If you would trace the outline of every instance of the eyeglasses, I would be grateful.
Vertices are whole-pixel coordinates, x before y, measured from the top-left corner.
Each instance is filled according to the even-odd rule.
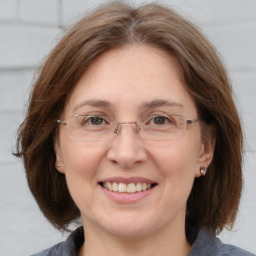
[[[185,135],[187,129],[187,125],[192,124],[202,119],[198,118],[191,120],[186,120],[185,116],[177,115],[149,115],[140,117],[137,121],[123,122],[119,122],[115,119],[113,117],[101,115],[75,115],[63,121],[57,120],[58,126],[66,126],[68,130],[69,136],[77,140],[84,141],[98,141],[109,140],[116,136],[119,133],[121,125],[126,125],[131,124],[135,125],[137,134],[143,139],[148,140],[163,141],[167,140],[171,140],[179,138]]]

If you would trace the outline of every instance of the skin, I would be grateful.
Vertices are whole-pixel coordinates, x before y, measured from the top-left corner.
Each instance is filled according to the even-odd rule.
[[[186,202],[192,187],[194,179],[200,176],[200,167],[209,165],[212,159],[214,146],[214,139],[202,140],[200,122],[188,126],[186,134],[182,137],[174,140],[164,141],[154,141],[144,140],[139,137],[133,124],[122,125],[118,135],[111,140],[96,142],[84,142],[73,139],[69,136],[66,127],[61,128],[55,145],[56,155],[56,162],[62,166],[58,170],[65,175],[70,193],[81,212],[86,241],[80,250],[79,255],[91,256],[96,255],[154,255],[188,255],[191,247],[185,236],[185,222]],[[149,46],[141,45],[131,45],[120,49],[112,49],[99,56],[89,67],[80,79],[65,105],[62,117],[62,121],[75,114],[103,114],[115,117],[120,122],[137,120],[139,116],[156,113],[167,113],[180,114],[191,120],[198,117],[197,111],[194,101],[187,91],[178,67],[174,59],[162,51]],[[128,204],[114,201],[104,194],[104,189],[98,183],[103,180],[112,177],[120,177],[124,178],[137,177],[153,180],[157,185],[148,196],[135,203]],[[160,99],[178,103],[183,106],[159,106],[152,108],[141,108],[141,104]],[[97,106],[83,105],[84,101],[101,99],[108,102],[109,106]]]

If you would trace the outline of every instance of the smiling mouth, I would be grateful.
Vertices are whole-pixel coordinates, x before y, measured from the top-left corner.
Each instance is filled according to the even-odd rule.
[[[99,184],[106,189],[110,191],[122,193],[136,193],[148,190],[152,188],[158,184],[155,183],[151,183],[153,184],[143,182],[131,183],[127,184],[120,182],[100,182]]]

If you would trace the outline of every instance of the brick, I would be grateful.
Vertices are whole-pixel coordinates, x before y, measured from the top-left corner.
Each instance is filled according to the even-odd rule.
[[[243,167],[244,175],[244,187],[242,195],[242,198],[239,211],[238,216],[235,227],[232,229],[237,232],[230,232],[224,229],[220,236],[223,242],[230,243],[245,249],[252,252],[252,253],[256,253],[255,241],[255,237],[253,235],[255,231],[254,219],[255,217],[255,202],[256,188],[255,184],[256,174],[255,170],[256,158],[256,152],[246,152],[244,159],[244,169]]]
[[[252,0],[224,0],[226,1],[218,0],[214,1],[196,0],[189,0],[191,1],[183,0],[160,0],[156,2],[170,7],[171,7],[177,10],[182,14],[186,16],[191,20],[195,22],[199,25],[213,25],[227,23],[241,22],[256,21],[256,1]],[[100,4],[108,2],[109,1],[100,0],[96,1],[90,0],[87,1],[83,0],[74,0],[76,1],[63,0],[63,7],[64,21],[66,22],[75,17],[79,14],[90,11],[94,7],[98,6]],[[134,0],[130,2],[135,6],[147,3],[145,0]]]
[[[1,122],[0,131],[1,137],[0,152],[0,165],[13,163],[18,160],[12,155],[12,150],[15,148],[16,132],[23,119],[26,108],[27,101],[29,96],[29,90],[31,82],[33,75],[33,70],[29,71],[20,71],[6,72],[0,71],[0,110]]]
[[[48,54],[53,45],[55,44],[56,38],[60,30],[56,28],[47,28],[43,27],[19,25],[11,24],[0,24],[1,37],[0,44],[0,68],[15,68],[36,66],[39,65],[43,57]]]
[[[29,91],[32,82],[34,70],[30,70],[20,71],[16,70],[14,71],[0,71],[0,111],[5,113],[12,112],[16,111],[21,113],[25,110],[27,101],[29,96]]]
[[[253,71],[248,71],[232,72],[230,73],[232,84],[233,82],[234,91],[235,95],[238,100],[241,107],[241,109],[242,113],[253,114],[256,116],[256,104],[255,100],[256,90],[255,84],[256,86],[256,80],[255,71],[251,70]]]
[[[202,27],[204,32],[208,35],[219,51],[221,53],[231,69],[247,69],[256,68],[256,63],[255,59],[256,55],[256,15],[256,1],[251,0],[221,1],[219,0],[215,1],[193,0],[194,1],[176,0],[171,2],[166,0],[157,2],[172,6],[179,10],[197,24]],[[85,13],[93,9],[92,7],[97,5],[101,2],[96,0],[94,4],[88,1],[77,0],[73,2],[66,0],[63,1],[63,13],[65,22],[73,22],[81,16],[81,13]],[[142,3],[145,1],[132,1],[136,4]],[[74,20],[70,20],[72,16]]]
[[[219,0],[215,1],[193,0],[194,1],[176,0],[171,2],[166,0],[159,1],[157,2],[171,6],[172,6],[187,16],[198,25],[203,27],[203,30],[210,38],[227,62],[231,69],[252,68],[256,68],[256,63],[255,59],[256,55],[256,15],[256,1],[250,0],[243,1],[239,0],[233,1],[229,0],[224,2]],[[68,0],[63,0],[63,14],[65,22],[72,22],[79,18],[82,14],[91,10],[102,1],[96,1],[92,5],[91,1],[87,1],[77,0],[72,2]],[[132,1],[136,6],[145,1]]]
[[[3,20],[16,20],[18,11],[18,1],[16,0],[0,0],[0,21]]]
[[[90,0],[89,1],[81,0],[75,0],[71,2],[70,0],[63,0],[63,4],[62,2],[63,8],[63,22],[65,25],[74,23],[77,20],[84,14],[89,12],[91,10],[90,6]],[[99,1],[95,1],[96,3]]]
[[[206,27],[204,30],[210,39],[210,40],[216,47],[223,57],[227,65],[230,70],[249,70],[256,69],[256,60],[255,62],[256,54],[256,22],[244,22],[246,23],[226,24]]]
[[[1,136],[0,153],[0,165],[14,163],[18,160],[12,155],[15,143],[15,135],[19,125],[21,123],[22,119],[20,113],[6,113],[0,112],[1,118],[0,132]],[[2,171],[2,166],[1,169]]]
[[[57,12],[58,4],[58,0],[20,0],[20,2],[19,19],[22,21],[40,24],[44,24],[53,25],[57,26],[58,24],[58,10]]]
[[[245,114],[242,116],[243,126],[245,134],[245,150],[248,152],[256,152],[256,137],[255,133],[256,129],[256,122],[255,113],[253,114]]]
[[[256,133],[255,135],[256,127],[256,101],[255,103],[256,88],[255,86],[256,82],[255,71],[240,71],[238,72],[230,72],[232,83],[233,81],[234,93],[235,97],[241,118],[243,122],[243,126],[245,134],[245,150],[251,152],[251,151],[256,152]]]
[[[63,21],[64,25],[72,24],[73,23],[79,19],[81,17],[87,13],[91,12],[92,10],[100,5],[112,1],[110,0],[72,0],[74,1],[67,0],[63,0],[63,4],[62,2],[63,8]]]
[[[21,255],[31,255],[49,247],[54,244],[58,243],[65,239],[63,235],[51,226],[43,216],[29,190],[21,162],[19,163],[1,165],[0,194],[0,208],[1,216],[0,220],[1,230],[0,234],[1,250],[4,255],[18,256]],[[15,240],[15,247],[10,241],[10,237]],[[40,232],[37,231],[40,226]]]
[[[183,0],[171,0],[173,1],[165,0],[160,0],[156,2],[176,9],[184,15],[195,22],[199,25],[210,25],[228,23],[232,23],[240,21],[255,21],[256,19],[255,12],[256,14],[256,1],[252,0],[217,0],[213,1],[197,0],[189,0],[191,1]],[[138,5],[146,2],[142,0],[138,1],[136,1]]]

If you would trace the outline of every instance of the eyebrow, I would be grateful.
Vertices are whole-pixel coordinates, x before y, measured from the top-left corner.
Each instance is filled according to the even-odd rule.
[[[112,108],[112,104],[109,102],[104,100],[100,100],[99,98],[99,100],[95,99],[96,100],[87,100],[82,102],[78,104],[74,107],[73,112],[84,106],[103,107],[108,108]]]
[[[178,102],[166,100],[160,99],[156,100],[154,100],[149,102],[143,103],[140,108],[143,109],[151,109],[153,108],[165,106],[170,107],[176,107],[183,108],[184,106],[184,105]]]
[[[164,106],[171,107],[177,107],[182,108],[185,106],[182,104],[174,101],[159,99],[144,103],[138,108],[143,110],[150,109]],[[74,107],[73,112],[84,106],[102,107],[110,109],[113,108],[113,105],[109,102],[105,100],[95,99],[93,100],[87,100],[82,102],[78,104]]]

